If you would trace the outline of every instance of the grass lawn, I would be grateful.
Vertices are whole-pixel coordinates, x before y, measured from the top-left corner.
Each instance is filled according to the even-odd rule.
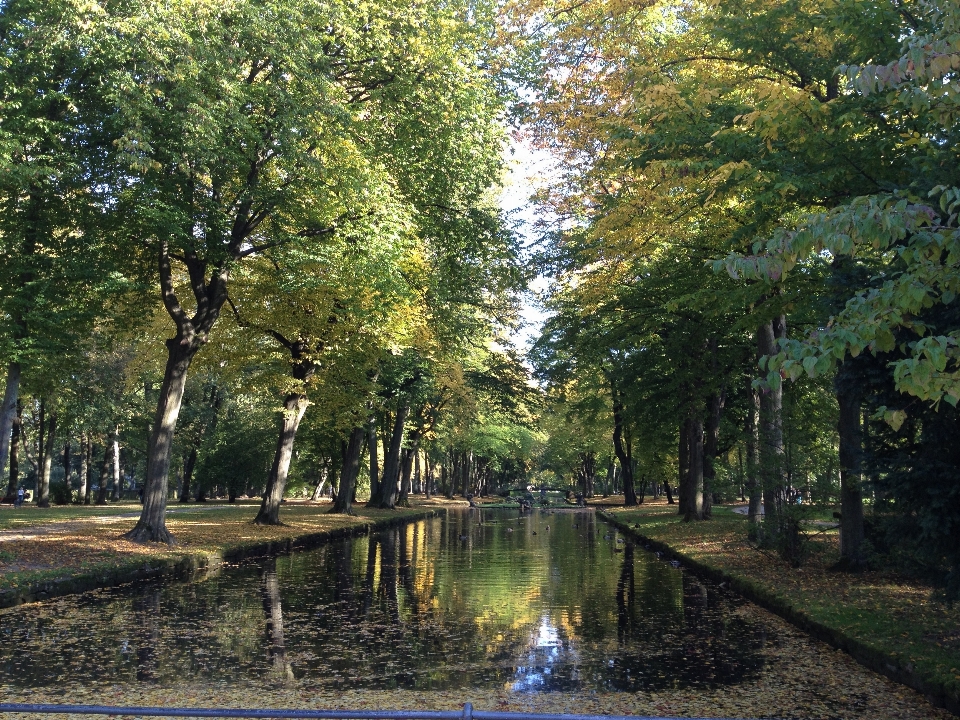
[[[52,506],[46,509],[40,509],[31,503],[26,503],[20,508],[15,508],[11,505],[0,505],[0,530],[6,530],[49,523],[92,518],[97,516],[116,515],[134,512],[139,513],[140,505],[132,501],[124,501],[104,506]]]
[[[0,508],[0,597],[35,591],[38,586],[80,577],[102,578],[104,585],[122,579],[125,573],[165,563],[174,563],[188,557],[217,558],[227,551],[257,547],[267,543],[283,544],[300,537],[341,530],[421,514],[427,509],[447,505],[466,505],[465,501],[425,500],[418,498],[410,509],[374,510],[356,504],[352,515],[331,515],[329,503],[287,502],[281,510],[282,527],[265,527],[252,525],[259,503],[255,501],[236,503],[172,504],[168,507],[167,526],[176,538],[177,545],[173,547],[157,544],[140,545],[120,537],[135,524],[141,508],[137,503],[120,503],[102,507],[55,507],[43,510],[26,506],[16,510],[11,507]]]

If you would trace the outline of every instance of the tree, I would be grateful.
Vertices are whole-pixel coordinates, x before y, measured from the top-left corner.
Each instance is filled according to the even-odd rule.
[[[119,94],[124,133],[120,145],[132,177],[120,201],[134,221],[128,232],[153,262],[164,305],[177,330],[167,343],[168,357],[150,441],[143,513],[129,539],[173,542],[163,518],[173,436],[189,365],[210,335],[228,295],[231,276],[243,261],[285,247],[315,250],[347,220],[361,216],[394,196],[390,181],[361,140],[378,105],[392,102],[391,88],[416,87],[416,79],[440,59],[422,49],[447,47],[424,39],[448,36],[454,30],[424,7],[374,5],[361,8],[316,3],[284,5],[274,13],[263,14],[257,3],[245,2],[226,7],[212,2],[158,13],[152,5],[123,19],[122,29],[135,59],[112,79]]]
[[[91,52],[98,42],[99,14],[91,5],[70,0],[46,2],[13,0],[0,6],[0,103],[5,109],[0,118],[0,305],[7,320],[0,334],[0,355],[6,364],[6,384],[0,412],[0,470],[6,465],[22,375],[38,375],[36,366],[56,356],[67,365],[82,363],[79,346],[97,318],[106,315],[104,307],[111,295],[125,286],[111,274],[110,254],[106,249],[109,219],[98,211],[108,178],[99,161],[112,139],[106,96],[98,80],[112,54],[107,46]]]

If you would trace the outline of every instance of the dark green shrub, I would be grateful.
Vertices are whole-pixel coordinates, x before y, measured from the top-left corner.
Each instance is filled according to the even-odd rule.
[[[69,505],[72,501],[72,491],[68,484],[62,481],[60,482],[51,482],[50,489],[50,497],[52,502],[56,505]]]

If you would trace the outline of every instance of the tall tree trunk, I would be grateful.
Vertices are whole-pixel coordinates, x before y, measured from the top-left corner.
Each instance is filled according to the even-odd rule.
[[[403,401],[398,408],[391,437],[390,446],[384,465],[383,478],[381,484],[381,494],[377,506],[387,509],[394,509],[398,493],[398,486],[400,471],[400,454],[402,445],[404,425],[410,408],[409,403]]]
[[[119,430],[119,426],[115,426],[111,441],[111,445],[113,457],[112,462],[113,483],[112,484],[113,488],[112,499],[117,502],[121,499],[122,491],[122,469],[120,459]]]
[[[50,480],[54,454],[54,447],[57,425],[57,412],[50,412],[46,434],[42,449],[38,448],[41,454],[37,507],[46,508],[50,507]]]
[[[454,494],[453,485],[453,480],[450,465],[453,461],[454,455],[453,449],[451,447],[446,456],[444,462],[441,466],[441,484],[444,491],[444,494],[447,499],[453,499]]]
[[[579,453],[580,467],[580,479],[582,491],[584,498],[589,498],[593,497],[596,459],[593,452]]]
[[[459,483],[461,496],[466,497],[469,493],[471,472],[473,461],[473,455],[472,451],[463,451],[460,464],[460,479]]]
[[[188,503],[190,499],[192,480],[198,456],[198,450],[195,443],[183,464],[182,473],[181,490],[179,498],[179,502],[184,503]]]
[[[703,520],[703,482],[704,450],[703,421],[698,409],[691,408],[687,424],[688,436],[688,449],[689,455],[685,494],[686,498],[686,511],[684,515],[684,521]]]
[[[334,499],[339,489],[339,469],[332,465],[332,457],[328,476],[329,480],[331,502]],[[361,457],[362,455],[362,448],[361,450]]]
[[[688,414],[684,413],[679,427],[678,450],[678,479],[676,484],[679,515],[686,516],[688,508],[689,469],[690,447],[689,449],[690,430],[689,426],[690,418]]]
[[[199,342],[191,343],[184,339],[181,343],[178,336],[167,341],[168,356],[147,452],[147,459],[141,515],[135,527],[123,536],[135,542],[162,542],[172,546],[176,543],[165,525],[165,511],[169,492],[168,483],[173,438],[181,405],[188,371],[193,358],[200,346]]]
[[[107,481],[112,451],[109,441],[104,447],[104,452],[99,469],[99,487],[96,505],[102,506],[107,504]]]
[[[340,483],[335,501],[331,512],[349,514],[353,500],[356,483],[360,468],[360,459],[368,429],[358,426],[352,430],[344,453]]]
[[[421,468],[420,454],[418,449],[414,456],[413,481],[414,491],[423,495],[423,482]]]
[[[12,430],[17,413],[21,367],[18,362],[9,362],[7,368],[7,375],[4,395],[0,411],[0,477],[5,468],[10,451],[12,439]]]
[[[219,414],[224,398],[224,393],[215,385],[211,386],[208,398],[206,391],[204,393],[204,401],[208,403],[211,411],[209,422],[203,424],[190,440],[190,451],[182,462],[178,477],[178,490],[176,494],[180,503],[188,503],[193,492],[195,491],[197,502],[206,502],[206,488],[193,488],[193,480],[198,458],[199,450],[205,438],[214,434],[219,420]]]
[[[746,455],[746,485],[749,502],[748,509],[748,519],[750,523],[759,523],[760,517],[762,483],[760,473],[760,465],[759,450],[760,442],[759,433],[760,395],[757,389],[749,387],[749,403],[747,415]]]
[[[424,469],[424,494],[426,499],[430,499],[433,492],[434,472],[434,467],[429,456],[429,452],[425,450],[423,459]]]
[[[632,449],[628,437],[625,443],[624,408],[620,397],[621,393],[613,387],[614,400],[613,405],[614,424],[613,445],[623,474],[624,506],[634,506],[638,504],[635,491],[633,475]]]
[[[862,545],[864,538],[864,518],[862,488],[862,462],[861,404],[862,392],[856,378],[852,374],[849,361],[840,366],[836,381],[836,393],[839,406],[839,447],[841,515],[840,519],[841,547],[840,566],[852,570],[863,569],[865,562]]]
[[[784,489],[784,449],[782,419],[782,384],[778,384],[761,394],[760,431],[760,458],[765,520],[764,524],[769,533],[776,535],[780,533],[783,518],[781,513]],[[783,336],[786,321],[782,316],[776,320],[768,322],[760,326],[757,331],[758,354],[762,356],[772,356],[778,352],[777,340]]]
[[[81,433],[79,452],[80,457],[79,474],[79,486],[77,500],[78,504],[89,504],[88,499],[86,503],[89,469],[89,458],[88,437],[86,433]]]
[[[417,452],[416,447],[412,448],[404,448],[401,453],[400,466],[400,489],[396,504],[401,507],[409,507],[409,495],[411,491],[411,484],[413,460]]]
[[[400,494],[397,501],[398,505],[405,507],[409,506],[408,496],[412,490],[412,483],[413,467],[415,460],[417,465],[417,474],[419,474],[419,446],[422,430],[421,428],[417,428],[410,433],[408,440],[410,446],[404,450],[401,460],[400,475]]]
[[[274,458],[260,509],[253,523],[259,525],[281,525],[279,514],[293,452],[294,441],[299,425],[308,406],[307,395],[300,393],[289,393],[285,399],[284,408],[280,422],[280,431]]]
[[[318,470],[318,481],[312,494],[311,501],[318,502],[322,497],[329,474],[330,466],[328,458],[324,458],[322,464]]]
[[[34,502],[39,504],[41,496],[43,470],[44,444],[46,433],[46,411],[44,398],[40,397],[39,404],[37,426],[36,460],[35,464],[35,485],[36,489]]]
[[[64,481],[69,492],[72,492],[70,479],[71,473],[71,444],[70,440],[67,440],[64,445],[62,459],[63,457],[62,463],[64,470]]]
[[[703,480],[703,519],[709,519],[712,515],[713,494],[715,489],[716,471],[716,460],[718,455],[720,422],[725,401],[725,392],[721,390],[711,394],[707,403],[707,420],[704,433]]]
[[[93,441],[88,437],[86,460],[87,474],[87,481],[86,490],[83,499],[83,504],[88,506],[91,504],[92,494],[92,477],[93,459],[95,452],[95,447]]]
[[[5,502],[13,502],[16,498],[19,481],[20,450],[22,441],[22,423],[23,405],[22,400],[18,397],[15,403],[16,409],[11,429],[11,439],[9,449],[10,468],[9,481]]]
[[[586,488],[585,497],[589,499],[594,497],[595,492],[596,470],[596,454],[592,452],[587,454],[587,462],[585,463],[586,483]]]
[[[373,501],[380,496],[379,443],[377,433],[377,415],[372,411],[368,421],[367,437],[369,464],[370,500]]]

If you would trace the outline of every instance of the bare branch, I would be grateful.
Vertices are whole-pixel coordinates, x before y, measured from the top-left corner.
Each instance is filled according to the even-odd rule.
[[[229,305],[233,313],[235,320],[239,327],[256,330],[263,333],[271,336],[279,342],[285,348],[292,351],[294,343],[286,338],[280,333],[273,329],[251,323],[242,317],[236,305],[228,295],[226,301]]]
[[[172,271],[168,249],[168,240],[161,240],[159,255],[159,277],[162,300],[165,308],[177,326],[178,330],[182,330],[190,326],[190,322],[185,312],[177,299],[172,278]]]

